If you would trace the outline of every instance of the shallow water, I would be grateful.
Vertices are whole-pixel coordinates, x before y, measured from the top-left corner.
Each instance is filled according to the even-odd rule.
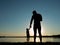
[[[0,38],[0,42],[27,42],[27,38]],[[60,42],[60,38],[42,38],[42,42]],[[30,38],[29,42],[33,42],[34,40],[34,38]],[[36,41],[36,42],[40,42],[39,38],[37,36]]]

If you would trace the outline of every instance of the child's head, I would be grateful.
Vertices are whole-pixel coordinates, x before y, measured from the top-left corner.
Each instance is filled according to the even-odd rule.
[[[29,30],[27,27],[26,30]]]

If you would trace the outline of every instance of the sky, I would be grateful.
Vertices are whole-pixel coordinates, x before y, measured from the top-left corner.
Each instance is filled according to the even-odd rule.
[[[41,26],[43,31],[42,32],[43,35],[55,35],[60,34],[60,0],[0,0],[0,36],[7,36],[5,35],[12,36],[10,35],[17,36],[22,36],[26,35],[26,28],[28,28],[29,27],[32,14],[32,11],[35,10],[37,11],[37,13],[41,14],[43,19],[42,23],[41,21]],[[32,27],[30,30],[30,33],[33,29]]]

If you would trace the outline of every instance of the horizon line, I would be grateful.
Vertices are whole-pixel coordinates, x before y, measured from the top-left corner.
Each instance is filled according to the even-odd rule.
[[[0,36],[0,38],[27,38],[27,36]],[[49,36],[51,35],[48,35],[44,36],[41,37],[51,37],[56,38],[60,38],[60,35],[53,35]],[[34,36],[30,36],[30,38],[33,38]],[[35,36],[37,37],[38,37],[40,36]]]

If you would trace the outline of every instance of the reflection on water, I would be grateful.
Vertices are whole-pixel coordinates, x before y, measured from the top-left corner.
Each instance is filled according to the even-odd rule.
[[[27,38],[0,38],[0,42],[27,42]],[[42,42],[60,42],[60,38],[42,38]],[[29,42],[33,42],[34,40],[34,38],[30,38]],[[39,38],[37,36],[36,41],[36,42],[40,42]]]

